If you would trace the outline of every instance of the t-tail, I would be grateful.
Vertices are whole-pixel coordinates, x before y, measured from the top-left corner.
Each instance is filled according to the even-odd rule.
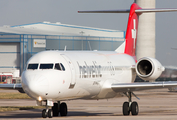
[[[139,15],[143,14],[141,13],[156,12],[168,12],[177,11],[177,9],[143,9],[140,7],[135,3],[133,3],[130,8],[131,9],[117,10],[105,10],[89,11],[77,11],[80,13],[129,13],[129,17],[128,21],[126,34],[125,39],[125,43],[124,43],[117,49],[115,50],[120,53],[120,52],[123,53],[127,54],[131,56],[136,60],[136,56],[135,53],[136,49],[136,45],[138,29],[138,19]],[[124,47],[122,50],[123,45]]]
[[[137,14],[136,15],[135,10],[140,9],[141,9],[138,5],[134,3],[133,5],[132,3],[129,14],[129,19],[128,21],[126,34],[125,39],[125,46],[124,53],[127,54],[128,54],[134,57],[135,61],[136,59],[136,54],[135,56],[136,46],[137,37],[138,29],[138,15],[139,15],[141,14]]]

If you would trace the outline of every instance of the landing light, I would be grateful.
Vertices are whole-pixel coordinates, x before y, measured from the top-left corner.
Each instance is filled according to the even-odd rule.
[[[38,98],[39,101],[42,101],[42,97],[40,95]]]

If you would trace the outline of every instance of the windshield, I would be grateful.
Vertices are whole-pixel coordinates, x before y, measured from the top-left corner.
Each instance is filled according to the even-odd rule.
[[[53,64],[40,64],[40,68],[38,69],[53,69]]]
[[[37,69],[38,69],[38,64],[28,64],[28,68],[26,69],[34,69],[32,70]]]
[[[31,70],[38,69],[38,65],[39,67],[39,69],[53,69],[63,71],[65,71],[65,68],[62,63],[55,63],[55,65],[52,63],[44,63],[40,64],[35,63],[31,64],[28,64],[27,70],[28,69],[33,69]]]

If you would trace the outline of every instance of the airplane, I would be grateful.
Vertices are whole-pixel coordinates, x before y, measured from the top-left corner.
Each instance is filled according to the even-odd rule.
[[[164,68],[158,60],[154,58],[148,57],[144,57],[138,60],[136,58],[135,52],[136,48],[136,44],[138,29],[138,18],[142,13],[153,12],[164,12],[177,11],[177,9],[143,9],[135,3],[133,3],[130,8],[130,10],[126,9],[127,10],[91,11],[79,11],[79,13],[129,13],[129,16],[126,34],[125,41],[119,48],[114,51],[43,51],[38,53],[34,55],[28,60],[26,69],[22,72],[22,82],[20,85],[18,84],[0,85],[0,88],[14,89],[21,90],[23,89],[26,94],[32,98],[35,99],[38,105],[43,105],[45,102],[46,109],[42,109],[42,117],[44,118],[48,117],[51,118],[60,114],[60,116],[67,116],[68,111],[66,102],[61,102],[67,100],[82,99],[91,100],[108,99],[113,98],[119,93],[124,93],[128,97],[128,101],[124,102],[122,107],[123,115],[138,115],[139,112],[138,103],[135,101],[132,102],[132,96],[138,97],[132,92],[142,90],[151,89],[177,87],[177,82],[150,82],[152,81],[158,78],[164,70]],[[134,83],[136,75],[137,75],[144,80],[151,81],[149,82]]]

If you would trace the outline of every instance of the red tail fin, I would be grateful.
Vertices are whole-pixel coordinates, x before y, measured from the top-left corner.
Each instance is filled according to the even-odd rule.
[[[77,11],[80,13],[129,13],[129,18],[127,28],[126,35],[125,40],[126,38],[125,44],[125,48],[124,53],[132,56],[136,60],[135,52],[136,48],[137,35],[138,31],[138,16],[143,13],[154,12],[168,12],[177,11],[177,9],[143,9],[140,7],[135,3],[134,2],[131,6],[130,11],[129,9],[119,10],[105,10],[83,11]]]
[[[134,10],[141,9],[136,3],[133,3],[131,6],[130,10],[128,23],[127,28],[125,40],[126,40],[125,47],[125,51],[123,52],[132,56],[136,59],[135,53],[136,49],[137,34],[138,30],[138,14],[134,12],[136,11]]]

